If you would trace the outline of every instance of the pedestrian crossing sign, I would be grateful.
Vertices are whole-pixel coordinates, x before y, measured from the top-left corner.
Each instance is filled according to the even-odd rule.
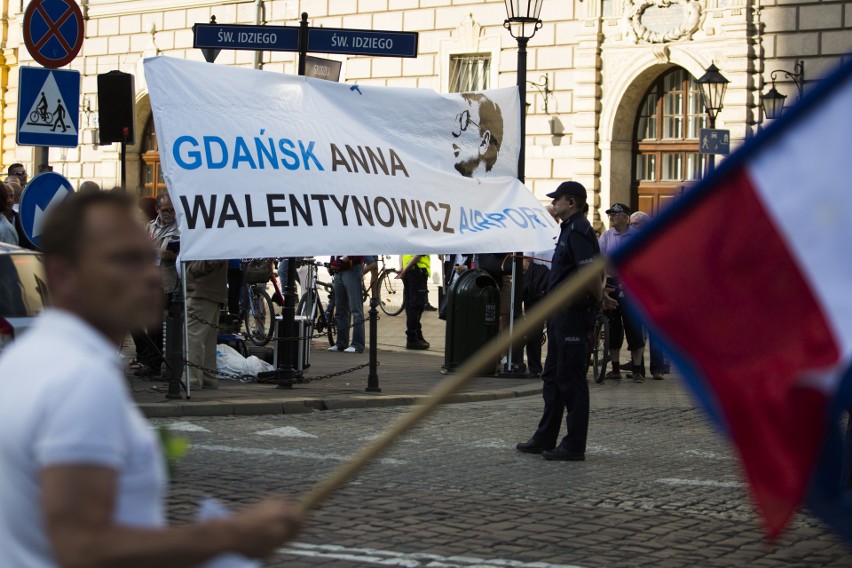
[[[18,107],[16,141],[18,145],[57,147],[74,147],[78,146],[80,85],[80,75],[79,71],[41,68],[37,67],[21,67],[19,74]]]

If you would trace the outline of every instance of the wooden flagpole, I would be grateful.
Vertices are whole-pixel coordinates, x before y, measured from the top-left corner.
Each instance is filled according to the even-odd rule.
[[[463,364],[454,375],[438,384],[427,396],[425,400],[400,417],[377,438],[361,448],[355,456],[313,487],[297,504],[304,513],[317,506],[390,446],[396,439],[419,423],[451,395],[463,387],[481,372],[505,350],[511,340],[508,334],[494,338]],[[523,321],[518,322],[515,337],[522,337],[543,323],[547,316],[564,307],[586,290],[596,279],[600,280],[606,261],[603,257],[599,257],[591,263],[583,267],[572,277],[542,299]]]

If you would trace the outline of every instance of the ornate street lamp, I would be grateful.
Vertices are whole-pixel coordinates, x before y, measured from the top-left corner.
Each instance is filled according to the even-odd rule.
[[[520,42],[521,38],[528,40],[533,37],[536,31],[543,25],[540,16],[543,0],[505,0],[505,4],[507,13],[507,18],[504,23],[504,27],[509,30],[510,34]]]
[[[778,117],[782,113],[786,97],[786,95],[781,94],[775,87],[774,80],[771,90],[761,97],[761,103],[763,107],[764,113],[767,118],[772,119]]]
[[[714,130],[717,116],[723,107],[723,101],[729,82],[712,62],[703,76],[695,81],[699,84],[703,106],[708,117],[709,128]],[[715,154],[708,154],[708,173],[713,171],[715,167]]]
[[[517,85],[520,97],[520,143],[518,165],[518,179],[523,183],[525,176],[526,98],[527,70],[527,45],[529,41],[542,26],[540,16],[543,0],[505,0],[507,18],[504,22],[504,26],[518,43],[517,70]],[[520,301],[523,270],[521,257],[523,253],[517,253],[512,266],[512,290],[510,298],[510,314],[509,333],[512,337],[514,319],[520,317]],[[523,349],[514,348],[511,343],[501,376],[526,376],[526,369],[523,364]]]
[[[789,79],[793,81],[797,89],[797,101],[801,96],[803,91],[804,79],[804,64],[803,60],[797,60],[795,64],[792,72],[780,69],[776,70],[771,73],[772,87],[765,95],[762,95],[761,100],[765,116],[770,119],[776,118],[782,113],[785,101],[787,97],[779,92],[775,86],[776,78],[777,74],[782,73]]]
[[[709,120],[709,125],[711,129],[715,128],[715,121],[718,114],[723,109],[723,101],[729,81],[721,74],[715,64],[711,63],[703,76],[696,81],[699,85],[701,92],[702,101]]]

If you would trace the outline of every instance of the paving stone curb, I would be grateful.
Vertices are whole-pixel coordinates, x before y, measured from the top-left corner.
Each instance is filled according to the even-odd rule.
[[[158,418],[200,416],[248,416],[286,414],[298,414],[316,411],[350,409],[361,409],[413,405],[425,399],[427,395],[365,395],[346,398],[303,398],[280,400],[258,399],[249,399],[213,401],[165,401],[158,403],[137,403],[138,407],[147,418]],[[532,385],[523,387],[454,394],[446,402],[452,404],[487,401],[537,395],[541,393],[541,385]]]

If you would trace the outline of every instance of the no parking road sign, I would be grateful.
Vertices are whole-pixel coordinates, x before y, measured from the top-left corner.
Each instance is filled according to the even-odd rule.
[[[44,221],[49,211],[58,206],[74,191],[72,186],[66,178],[56,172],[45,172],[32,179],[26,187],[21,197],[20,208],[19,206],[22,227],[27,237],[35,246],[40,248],[40,238],[43,228]]]
[[[77,56],[82,46],[84,35],[84,25],[82,13],[75,0],[31,0],[24,14],[23,30],[24,42],[29,53],[37,62],[46,67],[55,68],[65,66]]]
[[[38,68],[34,67],[21,67],[19,73],[18,114],[17,119],[16,140],[19,145],[74,147],[78,146],[80,83],[80,75],[79,71]]]

